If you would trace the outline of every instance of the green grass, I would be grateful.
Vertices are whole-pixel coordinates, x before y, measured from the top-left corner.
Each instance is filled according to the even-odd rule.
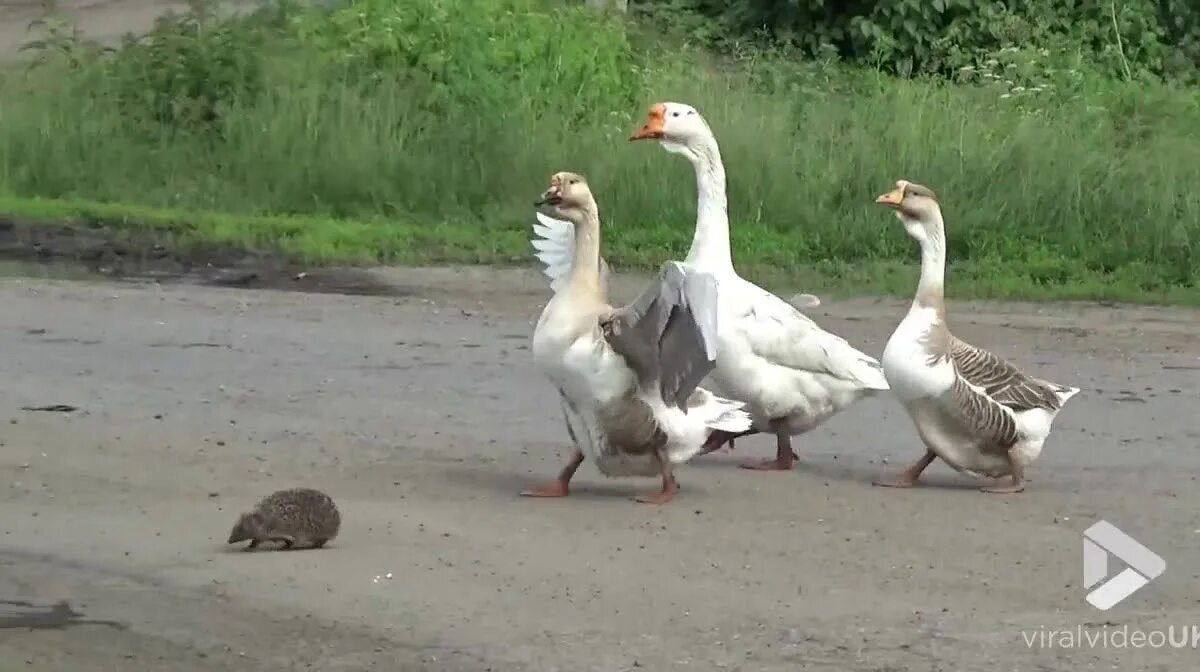
[[[101,225],[167,245],[183,253],[197,246],[224,246],[283,256],[298,263],[318,265],[365,265],[383,263],[410,265],[477,264],[500,266],[529,265],[531,257],[528,235],[524,229],[493,237],[479,237],[474,226],[390,220],[373,220],[301,215],[244,215],[83,201],[0,196],[0,213],[23,222],[52,224]],[[986,261],[959,261],[949,265],[950,295],[963,299],[1103,300],[1145,303],[1200,305],[1200,293],[1179,286],[1149,291],[1135,282],[1110,275],[1081,273],[1069,283],[1049,283],[1038,279],[1033,268],[999,269],[1000,260]],[[743,255],[734,259],[743,275],[787,296],[803,290],[825,298],[867,294],[909,295],[913,290],[919,268],[917,262],[882,259],[856,263],[827,260],[805,265],[772,265],[761,257]],[[638,263],[642,249],[608,241],[604,253],[609,259],[620,260],[618,271],[647,271],[658,262]],[[655,247],[666,257],[679,258],[687,252],[685,243]]]
[[[530,203],[555,170],[581,171],[593,183],[605,222],[606,255],[622,268],[647,268],[685,253],[696,211],[691,166],[652,144],[625,141],[652,101],[675,100],[694,104],[716,130],[727,165],[736,264],[750,276],[796,283],[819,295],[845,291],[909,293],[915,280],[916,249],[892,216],[871,201],[902,177],[937,190],[948,222],[952,295],[1006,298],[1065,298],[1200,303],[1200,105],[1195,92],[1062,75],[1052,90],[1011,95],[1012,85],[964,85],[931,80],[904,80],[768,55],[732,63],[652,41],[579,9],[562,11],[533,0],[417,0],[405,3],[369,0],[317,19],[295,10],[226,26],[167,27],[151,42],[73,68],[56,59],[27,76],[13,72],[0,83],[0,194],[0,212],[46,219],[79,215],[172,231],[179,240],[207,240],[274,248],[308,262],[529,263]],[[416,30],[436,18],[441,31]]]

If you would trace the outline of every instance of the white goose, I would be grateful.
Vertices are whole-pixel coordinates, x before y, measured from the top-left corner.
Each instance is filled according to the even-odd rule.
[[[919,283],[912,306],[887,343],[882,361],[887,380],[911,417],[928,452],[909,469],[892,478],[875,482],[887,487],[911,487],[936,456],[958,471],[981,477],[1012,477],[1009,485],[982,488],[987,493],[1016,493],[1024,489],[1023,469],[1039,456],[1057,413],[1080,389],[1031,377],[994,354],[959,340],[947,328],[944,300],[945,236],[943,219],[935,195],[927,187],[901,180],[894,190],[878,197],[875,201],[893,209],[909,235],[920,243],[922,263]]]
[[[786,470],[793,466],[791,436],[807,432],[861,398],[889,388],[878,361],[851,346],[847,341],[820,328],[815,322],[788,303],[739,276],[732,265],[724,169],[716,139],[703,117],[690,105],[669,102],[652,105],[645,123],[630,140],[656,139],[668,151],[685,156],[695,167],[698,195],[697,225],[691,247],[682,267],[714,275],[720,288],[718,359],[711,377],[720,393],[743,402],[754,420],[754,429],[743,433],[771,432],[777,437],[777,456],[772,460],[744,464],[745,469]],[[713,452],[734,436],[727,433],[713,435],[703,452]]]
[[[535,204],[555,219],[539,213],[535,244],[555,292],[541,314],[532,338],[535,364],[559,390],[568,433],[575,444],[574,455],[553,484],[521,493],[527,496],[558,497],[567,496],[570,480],[588,452],[608,477],[661,475],[662,487],[659,493],[635,498],[639,502],[660,504],[671,500],[677,489],[672,468],[698,454],[714,431],[737,433],[748,429],[752,422],[740,403],[717,397],[697,385],[714,367],[716,348],[717,283],[712,277],[669,262],[643,294],[627,306],[615,308],[608,303],[601,268],[606,265],[600,255],[600,224],[597,204],[583,176],[562,171],[553,175],[550,187]]]

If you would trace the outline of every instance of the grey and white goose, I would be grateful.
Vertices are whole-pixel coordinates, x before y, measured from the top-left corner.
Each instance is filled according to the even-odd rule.
[[[978,477],[1011,478],[1010,484],[982,488],[989,493],[1014,493],[1024,490],[1024,469],[1039,456],[1056,415],[1080,389],[1033,377],[991,352],[978,348],[955,337],[947,327],[944,294],[946,243],[943,219],[935,194],[924,186],[900,179],[895,189],[878,197],[876,202],[894,210],[909,236],[919,242],[922,258],[920,279],[910,310],[889,339],[881,361],[889,386],[913,420],[927,453],[905,472],[875,484],[892,487],[913,487],[924,469],[937,457],[961,472]]]

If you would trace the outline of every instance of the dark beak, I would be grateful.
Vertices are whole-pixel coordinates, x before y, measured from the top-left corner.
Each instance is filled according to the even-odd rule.
[[[535,207],[540,207],[546,205],[558,205],[562,203],[562,198],[557,189],[551,188],[542,194],[534,204]]]

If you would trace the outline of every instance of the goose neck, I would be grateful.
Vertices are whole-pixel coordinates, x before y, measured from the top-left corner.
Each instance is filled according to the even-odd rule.
[[[687,155],[695,169],[697,189],[697,222],[691,247],[686,261],[690,264],[715,270],[732,270],[725,171],[716,138],[709,138],[691,147]]]
[[[584,208],[579,216],[573,220],[575,231],[575,250],[569,282],[571,286],[594,293],[600,293],[600,227],[598,210],[593,202],[590,207]]]
[[[946,252],[944,225],[940,214],[934,213],[929,222],[924,222],[924,236],[920,239],[921,255],[921,272],[916,295],[914,299],[914,307],[932,308],[940,312],[944,312],[944,284]]]

